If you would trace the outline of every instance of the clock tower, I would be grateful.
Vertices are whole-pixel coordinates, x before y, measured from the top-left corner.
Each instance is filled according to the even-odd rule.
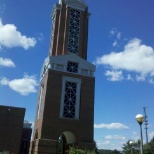
[[[94,120],[94,96],[95,80],[94,76],[95,66],[87,61],[87,51],[88,29],[88,22],[90,14],[89,14],[87,5],[85,4],[83,0],[59,0],[59,3],[55,4],[52,11],[52,27],[50,43],[50,47],[48,56],[45,60],[41,71],[40,82],[40,86],[38,94],[38,100],[36,110],[36,117],[34,127],[34,131],[32,140],[30,148],[30,154],[65,154],[68,149],[72,145],[82,149],[94,149],[95,145],[93,136]]]

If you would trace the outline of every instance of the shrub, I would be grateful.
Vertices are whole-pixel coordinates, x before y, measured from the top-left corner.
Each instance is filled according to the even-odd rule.
[[[70,147],[68,151],[68,154],[96,154],[94,151],[86,150],[79,149],[74,147]]]
[[[10,154],[10,152],[8,151],[4,151],[0,154]]]

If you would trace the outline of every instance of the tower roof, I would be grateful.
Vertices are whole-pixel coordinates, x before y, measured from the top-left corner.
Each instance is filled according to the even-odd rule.
[[[59,0],[59,4],[65,3],[66,5],[76,9],[83,10],[84,12],[85,8],[87,8],[87,5],[85,4],[85,0]]]
[[[80,2],[85,3],[85,0],[70,0],[68,1],[77,2],[77,1]],[[59,0],[59,4],[60,4],[65,1],[66,2],[68,0]]]

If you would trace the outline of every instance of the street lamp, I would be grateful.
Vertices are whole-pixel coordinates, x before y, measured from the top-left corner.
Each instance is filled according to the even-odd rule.
[[[129,144],[131,147],[131,154],[133,154],[132,147],[134,143],[131,139],[129,142]]]
[[[143,143],[142,130],[142,124],[144,121],[144,116],[142,114],[138,114],[137,116],[136,114],[136,119],[140,126],[140,138],[141,142],[140,145],[141,154],[143,154]]]

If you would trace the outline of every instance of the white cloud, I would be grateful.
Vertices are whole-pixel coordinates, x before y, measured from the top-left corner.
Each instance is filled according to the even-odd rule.
[[[112,129],[117,129],[119,130],[124,129],[129,129],[129,127],[125,125],[120,123],[115,123],[107,124],[101,123],[103,124],[94,124],[94,128],[99,128]]]
[[[141,75],[136,75],[136,81],[145,81],[146,80],[146,76],[143,74],[139,74]]]
[[[125,136],[117,135],[108,135],[104,137],[105,139],[110,140],[125,140],[127,138]]]
[[[114,70],[112,71],[106,71],[105,76],[108,76],[108,80],[113,81],[120,81],[124,78],[123,77],[122,71],[118,71]]]
[[[154,85],[154,79],[149,79],[149,83]]]
[[[43,41],[44,39],[44,37],[43,33],[38,33],[38,39],[39,41]]]
[[[99,145],[103,144],[104,145],[108,145],[112,143],[109,141],[97,141],[97,145]]]
[[[31,47],[34,47],[36,45],[36,41],[35,38],[31,38],[21,34],[18,30],[17,32],[17,27],[15,25],[11,24],[9,24],[3,25],[1,18],[0,21],[0,46],[3,47],[11,48],[16,47],[22,47],[27,50],[28,49]]]
[[[121,33],[119,31],[117,34],[117,39],[120,39],[121,37]]]
[[[9,81],[7,78],[2,78],[0,81],[0,85],[5,86],[3,85],[8,85]]]
[[[0,80],[0,84],[3,86],[8,86],[13,90],[21,94],[22,95],[27,95],[31,93],[35,93],[37,91],[36,88],[38,85],[37,81],[36,80],[35,76],[33,76],[23,75],[25,76],[21,79],[8,80],[7,78],[3,78]]]
[[[123,150],[121,148],[123,144],[124,143],[117,143],[119,142],[113,143],[111,141],[105,140],[107,141],[96,141],[96,146],[97,144],[98,149],[103,149],[116,150],[114,149],[119,150]]]
[[[15,65],[11,59],[5,58],[0,57],[0,66],[7,67],[15,67]]]
[[[154,136],[154,132],[152,132],[148,134],[149,140],[151,140]]]
[[[2,51],[2,46],[0,44],[0,51]]]
[[[115,40],[112,45],[115,47],[117,44],[117,40]]]
[[[110,35],[113,37],[114,35],[115,39],[112,45],[114,47],[118,45],[118,40],[122,39],[121,38],[121,33],[116,30],[118,29],[115,28],[110,31]]]
[[[126,79],[129,80],[133,81],[133,79],[130,74],[128,74]]]
[[[135,131],[133,131],[133,135],[137,135],[137,132]]]
[[[145,81],[147,76],[153,77],[154,71],[154,50],[152,47],[142,44],[140,39],[135,38],[133,39],[125,45],[124,50],[120,52],[111,52],[111,53],[97,58],[95,64],[98,65],[103,65],[108,66],[112,69],[111,70],[116,70],[120,71],[123,70],[135,73],[137,74],[136,79],[138,81]],[[113,71],[109,71],[111,72]]]
[[[114,35],[116,32],[115,28],[114,30],[113,28],[110,32],[111,35]]]

